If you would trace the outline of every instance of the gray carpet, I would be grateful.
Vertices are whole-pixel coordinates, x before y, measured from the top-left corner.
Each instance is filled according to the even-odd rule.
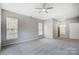
[[[63,40],[57,39],[49,39],[43,38],[45,39],[33,40],[35,41],[24,42],[19,44],[11,45],[3,47],[2,52],[1,50],[1,55],[79,55],[79,40],[67,40],[61,39]]]

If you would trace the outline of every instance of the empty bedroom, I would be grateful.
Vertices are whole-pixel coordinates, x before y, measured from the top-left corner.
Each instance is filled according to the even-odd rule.
[[[79,3],[0,3],[0,55],[79,55]]]

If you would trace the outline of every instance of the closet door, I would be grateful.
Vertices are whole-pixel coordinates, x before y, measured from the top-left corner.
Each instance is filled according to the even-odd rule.
[[[79,39],[79,23],[70,23],[69,27],[70,25],[70,39]]]
[[[53,37],[53,20],[51,19],[47,19],[49,20],[45,20],[44,25],[44,32],[45,38],[49,38],[52,39]]]

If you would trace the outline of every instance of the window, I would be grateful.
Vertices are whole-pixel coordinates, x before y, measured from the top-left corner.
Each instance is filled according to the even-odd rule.
[[[38,23],[38,35],[42,35],[43,33],[43,28],[42,23]]]
[[[18,20],[16,18],[12,18],[8,17],[6,19],[6,38],[7,40],[12,39],[16,39],[18,34],[17,35],[18,29]]]

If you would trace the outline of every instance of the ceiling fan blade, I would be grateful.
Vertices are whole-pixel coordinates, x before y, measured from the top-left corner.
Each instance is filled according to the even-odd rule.
[[[41,8],[34,8],[37,9],[43,9]]]
[[[52,9],[54,7],[47,7],[49,8],[45,8],[48,9]]]
[[[40,14],[42,11],[39,11]]]
[[[46,4],[45,2],[43,5],[43,8],[45,8]]]
[[[47,13],[48,13],[48,11],[44,11]]]

